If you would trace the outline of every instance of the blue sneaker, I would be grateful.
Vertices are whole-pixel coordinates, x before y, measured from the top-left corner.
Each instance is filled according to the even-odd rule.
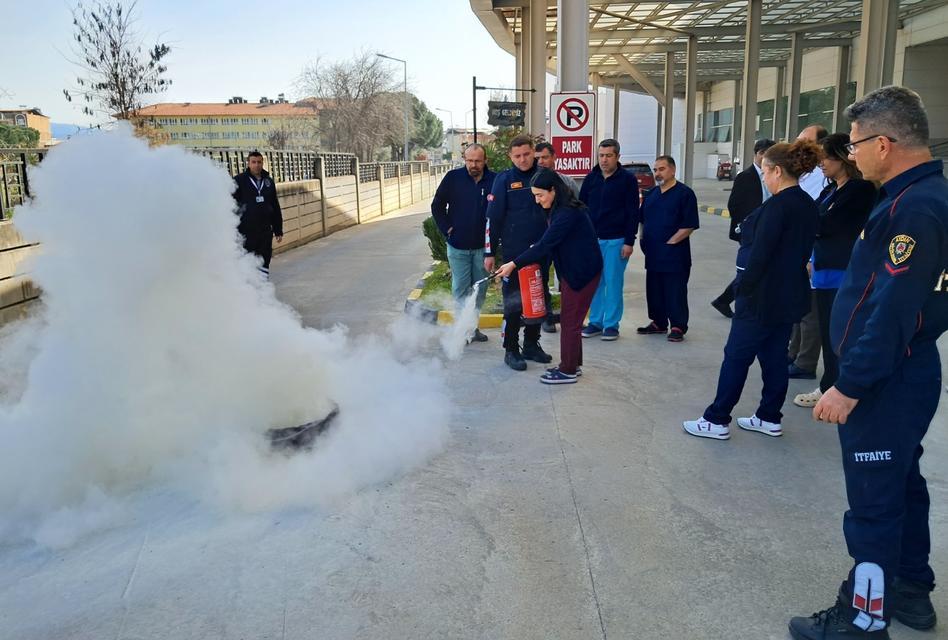
[[[583,338],[589,338],[594,337],[599,335],[603,332],[602,328],[594,324],[590,324],[583,328],[581,334]]]
[[[549,369],[549,370],[540,377],[540,382],[546,384],[572,384],[577,382],[577,376],[563,373],[557,368]]]
[[[601,340],[606,341],[616,341],[619,337],[619,332],[617,328],[607,328],[602,331]]]
[[[583,375],[581,366],[577,366],[575,375],[576,377],[580,377]],[[550,372],[551,372],[555,370],[559,370],[558,367],[551,367],[553,368],[549,368],[545,371]],[[568,374],[563,374],[566,375],[570,375]]]

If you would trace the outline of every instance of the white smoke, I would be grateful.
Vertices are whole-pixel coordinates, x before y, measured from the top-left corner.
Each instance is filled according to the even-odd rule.
[[[261,280],[254,257],[243,254],[236,235],[231,177],[205,159],[173,146],[150,149],[125,130],[72,140],[55,149],[30,176],[38,198],[16,213],[16,225],[27,239],[43,243],[30,269],[44,292],[41,315],[0,334],[0,439],[0,540],[31,539],[54,546],[66,545],[82,534],[120,519],[123,505],[145,486],[169,486],[219,507],[247,510],[328,504],[362,487],[391,478],[425,461],[444,447],[450,410],[437,360],[420,355],[427,341],[448,335],[443,346],[452,358],[460,355],[465,329],[450,334],[404,319],[397,340],[373,338],[350,344],[343,328],[327,333],[304,328],[295,312],[275,299],[272,286]],[[290,427],[325,417],[337,405],[340,414],[312,451],[288,456],[271,452],[264,434],[268,428]]]

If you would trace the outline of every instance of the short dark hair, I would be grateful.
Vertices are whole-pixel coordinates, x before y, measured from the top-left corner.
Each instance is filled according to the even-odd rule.
[[[555,156],[556,153],[552,145],[548,142],[539,142],[535,147],[535,152],[539,153],[545,150],[549,151],[551,155]]]
[[[656,158],[656,162],[660,161],[664,161],[668,163],[671,167],[676,168],[676,163],[673,157],[669,155],[661,155]]]
[[[508,146],[508,151],[509,151],[516,147],[527,145],[532,149],[534,148],[534,142],[533,138],[529,135],[525,134],[521,134],[514,137],[510,142]]]
[[[614,148],[616,155],[618,156],[620,152],[620,146],[618,141],[614,139],[611,138],[602,140],[597,147],[610,147]]]
[[[815,128],[817,140],[818,142],[823,140],[828,136],[828,132],[826,128],[821,125],[811,125]]]
[[[263,155],[260,151],[256,150],[252,150],[248,155],[248,160],[252,157],[258,157],[262,159],[263,159]]]
[[[773,140],[768,138],[763,138],[755,141],[753,149],[755,154],[760,153],[765,151],[777,143]]]
[[[872,91],[848,107],[843,114],[849,121],[857,123],[865,132],[893,138],[909,147],[926,147],[929,143],[929,125],[927,113],[920,97],[916,92],[906,87],[891,85]]]

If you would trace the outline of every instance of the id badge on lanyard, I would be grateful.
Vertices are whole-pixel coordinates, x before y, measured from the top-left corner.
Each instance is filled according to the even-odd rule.
[[[265,180],[261,179],[259,186],[252,176],[250,179],[252,184],[257,191],[257,195],[255,199],[256,203],[264,203],[264,198],[262,194],[262,190],[265,184]]]

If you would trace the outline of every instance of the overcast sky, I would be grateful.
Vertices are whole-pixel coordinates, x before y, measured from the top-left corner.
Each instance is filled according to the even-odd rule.
[[[138,25],[146,47],[157,39],[173,47],[167,59],[172,87],[152,101],[171,102],[223,102],[238,94],[252,102],[284,92],[288,98],[298,97],[293,83],[305,64],[319,56],[325,59],[348,59],[360,50],[379,51],[408,61],[408,86],[449,126],[452,117],[434,107],[452,110],[455,127],[465,126],[465,112],[471,109],[471,77],[476,74],[479,84],[510,87],[515,83],[514,58],[498,47],[474,15],[467,0],[279,0],[251,3],[216,0],[139,0]],[[26,105],[39,108],[56,122],[88,125],[92,120],[81,113],[81,107],[66,101],[61,90],[73,84],[77,69],[69,62],[72,31],[70,8],[75,3],[62,0],[5,1],[0,36],[7,59],[0,72],[0,89],[11,95],[0,96],[0,107]],[[486,126],[486,113],[479,107],[479,126]],[[390,62],[399,79],[402,74],[402,64]],[[484,107],[488,96],[481,91],[477,100]]]

